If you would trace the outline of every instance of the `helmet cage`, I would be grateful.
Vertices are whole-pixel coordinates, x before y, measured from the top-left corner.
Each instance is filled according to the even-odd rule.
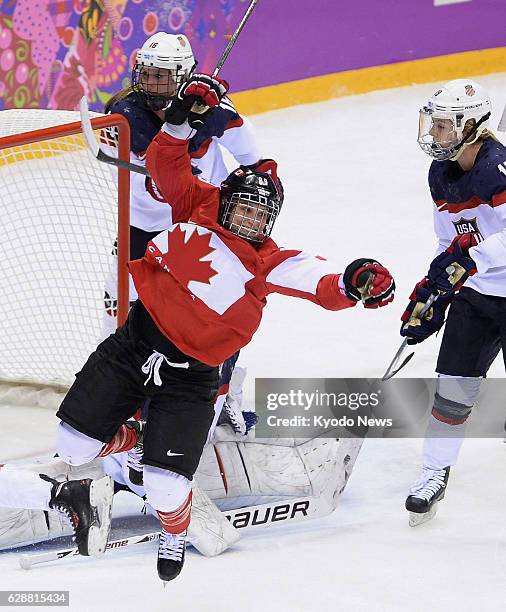
[[[225,196],[222,202],[221,223],[225,229],[246,240],[253,243],[263,243],[270,235],[280,210],[279,202],[259,193],[251,193],[238,191]]]
[[[141,63],[136,63],[133,68],[131,77],[132,87],[140,102],[143,106],[153,111],[159,111],[165,109],[176,94],[179,88],[189,77],[192,70],[184,69],[182,65],[172,68],[162,68],[154,66],[147,66]]]

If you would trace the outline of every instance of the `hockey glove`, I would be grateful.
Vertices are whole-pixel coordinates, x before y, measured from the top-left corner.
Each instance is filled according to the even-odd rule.
[[[440,291],[447,292],[458,291],[470,275],[477,273],[476,265],[469,253],[469,249],[479,243],[475,233],[468,233],[455,237],[449,247],[434,259],[430,265],[428,276],[428,281],[431,286]]]
[[[346,296],[350,299],[363,302],[365,308],[375,308],[384,306],[394,299],[395,283],[389,271],[374,259],[362,258],[354,261],[347,266],[343,276],[343,280]]]
[[[406,309],[401,318],[402,322],[400,333],[403,336],[408,337],[408,344],[416,344],[421,342],[440,329],[444,323],[445,319],[445,311],[451,299],[452,293],[447,296],[439,295],[432,305],[422,318],[420,318],[420,313],[428,300],[432,293],[427,284],[427,278],[425,278],[416,285],[410,297],[410,301]]]
[[[229,88],[228,83],[218,77],[214,77],[210,75],[197,73],[192,75],[188,80],[181,85],[169,108],[165,112],[165,121],[172,124],[181,125],[186,118],[191,128],[198,130],[203,126],[206,119],[213,109],[218,106]]]

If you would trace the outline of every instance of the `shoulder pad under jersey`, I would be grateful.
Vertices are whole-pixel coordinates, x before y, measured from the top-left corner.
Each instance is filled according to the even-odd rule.
[[[129,122],[131,133],[131,151],[136,154],[140,154],[145,152],[149,145],[160,129],[163,122],[152,112],[146,109],[138,99],[134,92],[124,98],[114,103],[111,107],[110,112],[122,114]]]

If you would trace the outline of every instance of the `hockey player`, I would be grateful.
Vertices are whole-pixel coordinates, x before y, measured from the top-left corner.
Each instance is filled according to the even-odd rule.
[[[144,167],[147,148],[163,124],[165,111],[170,105],[179,87],[193,72],[197,63],[194,58],[190,43],[185,35],[158,32],[146,40],[136,56],[136,62],[132,71],[131,86],[119,92],[106,103],[105,112],[121,114],[129,121],[131,135],[131,161]],[[224,161],[221,147],[225,148],[235,159],[237,163],[248,166],[257,163],[261,156],[252,125],[248,119],[238,114],[229,98],[225,96],[213,112],[207,115],[203,127],[190,139],[189,150],[194,170],[203,179],[217,186],[229,175]],[[172,223],[171,210],[157,192],[147,187],[144,175],[131,173],[130,224],[130,260],[143,257],[149,240],[161,231],[168,229]],[[117,260],[114,255],[111,262],[111,271],[106,283],[103,338],[116,330],[117,270]],[[130,282],[129,293],[132,304],[137,296],[134,284]]]
[[[129,122],[131,133],[131,161],[144,167],[147,148],[163,124],[165,110],[169,108],[178,89],[191,75],[197,63],[186,35],[158,32],[146,40],[137,54],[132,73],[131,86],[112,97],[106,105],[105,112],[122,114]],[[189,150],[194,170],[202,179],[218,186],[228,175],[221,148],[225,148],[235,159],[238,164],[253,166],[259,161],[261,155],[252,125],[248,119],[239,115],[228,97],[224,96],[212,113],[208,113],[202,126],[190,140]],[[172,210],[150,183],[146,183],[145,176],[131,172],[130,177],[131,187],[130,210],[130,260],[143,257],[149,240],[173,224]],[[116,330],[117,279],[117,257],[113,254],[105,291],[105,306],[102,329],[103,339]],[[217,419],[224,405],[227,411],[236,400],[229,389],[230,378],[238,357],[234,354],[221,369],[219,393],[215,403],[215,414]],[[137,297],[136,289],[130,277],[129,295],[132,304]],[[133,470],[138,468],[131,456]]]
[[[411,488],[405,505],[410,514],[410,524],[415,525],[431,518],[435,513],[438,500],[443,500],[451,466],[455,465],[463,440],[465,424],[479,392],[480,384],[501,348],[506,360],[506,149],[487,128],[492,106],[489,95],[479,84],[469,79],[457,79],[437,89],[420,112],[418,141],[423,151],[433,158],[429,173],[429,185],[433,201],[434,225],[439,244],[435,259],[431,263],[426,277],[415,286],[402,320],[401,335],[410,337],[409,343],[421,342],[441,328],[444,322],[446,309],[450,305],[437,363],[438,386],[424,444],[422,476]],[[432,292],[438,296],[426,316],[420,320],[419,313]]]
[[[228,424],[217,426],[211,445],[206,446],[193,482],[192,520],[189,526],[188,539],[197,550],[208,557],[218,555],[238,540],[243,531],[308,520],[326,515],[334,510],[351,474],[363,440],[351,439],[316,438],[311,440],[278,439],[257,439],[250,433],[246,436],[234,433]],[[128,491],[144,498],[146,493],[143,487],[135,484],[129,478],[127,453],[119,453],[76,468],[68,466],[59,458],[51,459],[48,463],[9,467],[10,473],[19,475],[18,483],[23,482],[23,504],[28,503],[27,494],[33,482],[37,483],[41,472],[54,479],[99,478],[105,473],[114,478],[115,490]],[[3,508],[0,512],[0,550],[47,540],[72,533],[67,522],[57,514],[35,509]],[[3,478],[5,470],[0,472],[0,500],[20,504],[18,497],[12,498],[9,483],[12,488],[12,478]]]
[[[338,310],[355,306],[360,301],[367,307],[383,307],[393,299],[395,285],[389,272],[374,259],[355,260],[340,275],[330,263],[297,250],[281,250],[269,237],[283,202],[283,191],[274,160],[265,160],[253,170],[242,165],[217,188],[192,175],[188,141],[212,107],[218,106],[228,88],[220,78],[195,73],[178,89],[177,102],[168,109],[162,129],[148,149],[147,160],[152,186],[171,204],[173,225],[150,241],[144,258],[129,263],[139,298],[132,308],[127,323],[98,346],[76,378],[57,414],[62,421],[57,432],[57,452],[69,465],[80,465],[96,457],[127,450],[136,444],[136,432],[123,424],[146,397],[151,401],[143,438],[144,486],[149,504],[157,510],[162,526],[157,568],[161,580],[173,580],[183,567],[186,533],[190,520],[192,481],[214,416],[213,402],[218,386],[218,366],[248,343],[259,326],[267,295],[275,292],[307,299],[327,309]],[[188,118],[181,122],[182,112]]]
[[[53,515],[50,522],[65,525],[68,533],[73,533],[80,555],[99,557],[105,552],[110,529],[113,491],[112,479],[108,476],[92,479],[88,477],[69,481],[64,477],[58,480],[48,475],[44,469],[36,471],[8,465],[0,465],[0,508],[26,508],[26,519],[34,512],[41,519],[44,515],[44,523],[49,527],[50,523],[49,514]],[[10,539],[16,536],[15,522],[10,521],[0,532],[3,539],[7,534],[1,532],[6,528]],[[34,536],[33,526],[29,520],[28,531]],[[7,513],[7,518],[12,519],[12,511]]]

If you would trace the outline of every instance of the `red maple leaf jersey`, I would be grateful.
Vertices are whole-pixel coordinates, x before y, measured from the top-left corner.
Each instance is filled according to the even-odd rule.
[[[179,280],[182,285],[187,287],[190,281],[200,282],[210,284],[210,279],[218,273],[214,270],[209,261],[205,261],[205,257],[213,252],[214,249],[209,244],[210,238],[210,234],[201,234],[198,232],[193,232],[188,237],[185,231],[181,227],[177,227],[171,234],[171,249],[166,253],[165,263],[169,272],[170,272]]]
[[[353,306],[356,302],[349,300],[339,288],[339,275],[327,261],[297,250],[280,249],[271,239],[256,247],[222,227],[217,221],[220,193],[218,188],[204,182],[192,175],[186,140],[179,137],[184,126],[178,127],[165,124],[147,150],[147,165],[157,190],[171,203],[174,223],[169,230],[162,232],[149,243],[144,258],[130,262],[129,267],[140,299],[161,332],[183,352],[209,365],[219,365],[249,342],[260,323],[267,295],[274,292],[310,300],[329,310],[337,310]]]

